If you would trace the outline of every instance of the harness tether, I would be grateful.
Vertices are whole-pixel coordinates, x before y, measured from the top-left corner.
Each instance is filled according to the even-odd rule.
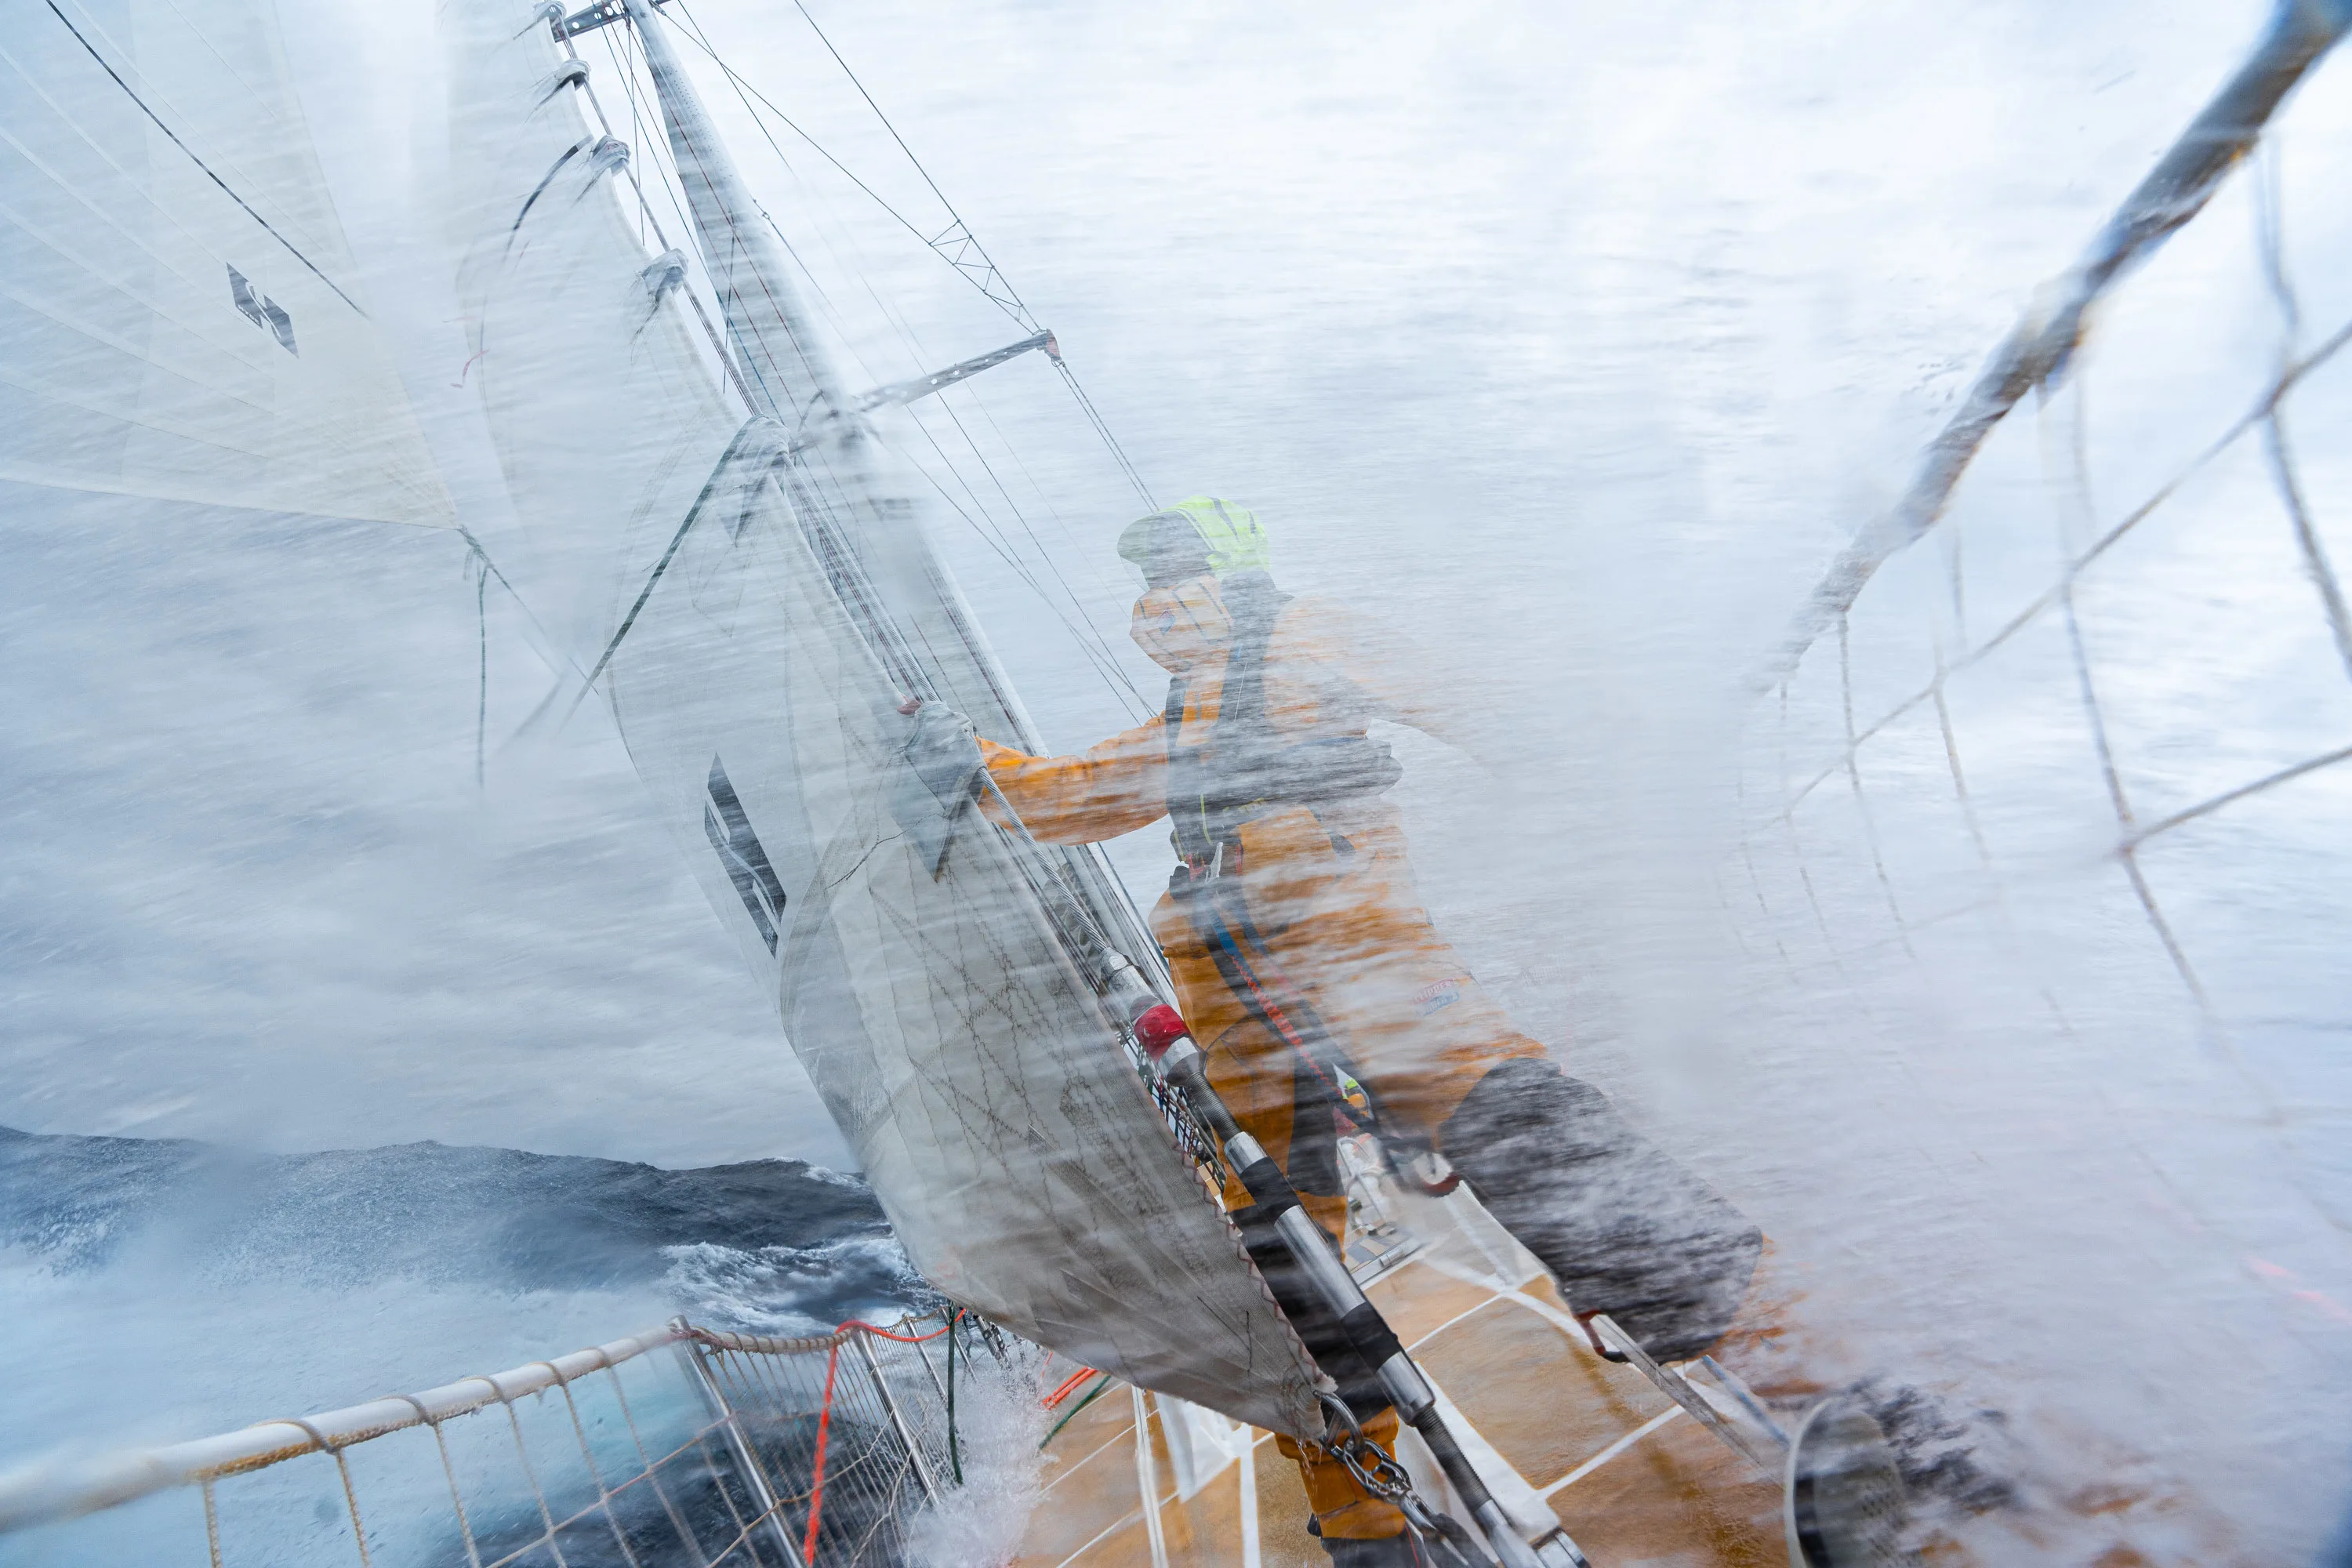
[[[1360,733],[1293,743],[1278,739],[1265,709],[1265,661],[1276,624],[1289,599],[1259,573],[1244,573],[1222,580],[1234,629],[1209,741],[1195,748],[1181,745],[1187,690],[1182,676],[1172,677],[1166,710],[1169,809],[1181,859],[1170,885],[1229,988],[1256,1020],[1294,1052],[1305,1070],[1297,1075],[1289,1175],[1298,1190],[1337,1195],[1341,1189],[1337,1163],[1338,1115],[1375,1134],[1406,1158],[1426,1152],[1426,1142],[1390,1122],[1332,1031],[1303,993],[1283,974],[1245,901],[1240,877],[1243,826],[1278,811],[1380,793],[1402,774],[1388,746]],[[1307,1119],[1321,1111],[1332,1116],[1328,1137],[1307,1132]]]

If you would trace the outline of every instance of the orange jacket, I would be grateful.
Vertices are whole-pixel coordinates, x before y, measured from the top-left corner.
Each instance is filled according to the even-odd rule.
[[[1283,605],[1269,640],[1265,667],[1265,711],[1276,734],[1296,742],[1362,733],[1373,719],[1404,723],[1443,741],[1454,741],[1452,711],[1431,698],[1416,676],[1420,660],[1391,629],[1332,600],[1300,596]],[[1168,731],[1162,714],[1074,755],[1041,759],[984,739],[981,742],[992,777],[1031,833],[1042,842],[1083,843],[1113,838],[1148,826],[1166,814]],[[1214,724],[1223,686],[1223,660],[1220,656],[1187,672],[1180,744],[1205,745]],[[1381,816],[1381,826],[1393,827],[1393,809],[1369,801],[1349,809]]]
[[[1413,884],[1395,806],[1377,794],[1273,811],[1240,827],[1242,888],[1284,981],[1345,1039],[1356,1066],[1408,1128],[1433,1136],[1475,1084],[1504,1058],[1543,1055],[1542,1045],[1517,1031],[1430,923]],[[1456,744],[1450,710],[1431,699],[1418,677],[1422,664],[1389,628],[1331,601],[1299,597],[1281,606],[1263,666],[1265,714],[1275,735],[1291,744],[1362,734],[1371,720],[1398,721]],[[990,775],[1034,837],[1055,844],[1100,841],[1140,829],[1167,816],[1169,726],[1160,715],[1073,756],[1034,757],[982,739]],[[1292,1136],[1297,1087],[1293,1055],[1234,990],[1172,896],[1162,896],[1152,913],[1152,932],[1167,958],[1183,1015],[1206,1053],[1209,1079],[1239,1122],[1297,1177]],[[1285,1436],[1277,1445],[1299,1464],[1318,1527],[1327,1539],[1391,1537],[1404,1527],[1393,1503],[1370,1495],[1325,1450],[1305,1451]],[[1223,694],[1225,657],[1218,653],[1186,668],[1178,745],[1209,742]],[[1301,1191],[1307,1212],[1336,1240],[1343,1232],[1349,1204],[1343,1191]],[[1384,1449],[1392,1449],[1397,1417],[1383,1411],[1366,1429]],[[1233,1208],[1251,1201],[1237,1181],[1228,1181],[1224,1201]]]

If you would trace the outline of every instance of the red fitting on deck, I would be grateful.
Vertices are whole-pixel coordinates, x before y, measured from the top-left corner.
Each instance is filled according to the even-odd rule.
[[[1180,1015],[1165,1003],[1154,1005],[1138,1017],[1132,1026],[1138,1044],[1155,1063],[1177,1040],[1188,1037],[1190,1031]]]

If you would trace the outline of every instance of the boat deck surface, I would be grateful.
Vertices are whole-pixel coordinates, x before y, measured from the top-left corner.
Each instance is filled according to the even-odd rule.
[[[1597,1568],[1784,1568],[1780,1487],[1684,1412],[1633,1367],[1601,1360],[1564,1311],[1548,1277],[1462,1231],[1418,1249],[1367,1289],[1426,1372],[1490,1446],[1547,1501]],[[1042,1496],[1022,1545],[1021,1568],[1202,1568],[1254,1562],[1266,1568],[1328,1568],[1328,1559],[1307,1531],[1307,1507],[1297,1470],[1264,1431],[1249,1431],[1249,1474],[1235,1458],[1242,1429],[1234,1426],[1228,1451],[1207,1450],[1186,1431],[1176,1436],[1194,1458],[1194,1489],[1180,1497],[1163,1403],[1115,1382],[1055,1435],[1045,1451]],[[1493,1270],[1497,1261],[1520,1278],[1515,1285]],[[1152,1520],[1143,1506],[1150,1478]]]

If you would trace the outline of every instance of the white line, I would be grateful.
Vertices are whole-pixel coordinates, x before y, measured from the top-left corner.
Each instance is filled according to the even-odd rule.
[[[1105,1529],[1056,1565],[1056,1568],[1066,1568],[1108,1537],[1134,1523],[1140,1518],[1140,1510],[1131,1510],[1127,1514]]]
[[[1048,1492],[1088,1462],[1128,1436],[1129,1428],[1121,1428],[1095,1450],[1068,1466],[1044,1487],[1043,1491]]]
[[[1066,1568],[1113,1534],[1140,1521],[1144,1516],[1139,1509],[1131,1510],[1099,1533],[1059,1563],[1055,1568]],[[1178,1500],[1176,1492],[1171,1490],[1158,1505],[1162,1510]]]
[[[1538,1495],[1548,1500],[1555,1494],[1588,1475],[1629,1448],[1643,1437],[1684,1413],[1679,1405],[1670,1405],[1667,1409],[1586,1460],[1559,1479],[1540,1489]]]
[[[1140,1506],[1144,1513],[1151,1568],[1170,1568],[1160,1514],[1148,1409],[1141,1386],[1131,1385],[1134,1417],[1135,1455]]]
[[[1431,1341],[1457,1324],[1505,1298],[1500,1295],[1494,1295],[1457,1314],[1418,1338],[1407,1347],[1408,1352],[1417,1352]]]
[[[1242,1544],[1242,1568],[1262,1568],[1257,1494],[1255,1471],[1255,1443],[1254,1439],[1244,1441],[1237,1461]]]
[[[1507,1287],[1498,1289],[1492,1277],[1484,1277],[1431,1258],[1424,1260],[1429,1268],[1462,1282],[1496,1291],[1495,1300],[1508,1300],[1539,1315],[1558,1328],[1570,1342],[1591,1354],[1591,1343],[1573,1318],[1518,1289]]]
[[[1405,1348],[1410,1354],[1466,1319],[1499,1300],[1513,1300],[1540,1311],[1547,1310],[1542,1304],[1507,1286],[1499,1288],[1495,1280],[1438,1263],[1424,1250],[1405,1260],[1404,1268],[1419,1262],[1448,1277],[1489,1291],[1488,1297],[1420,1336]]]

